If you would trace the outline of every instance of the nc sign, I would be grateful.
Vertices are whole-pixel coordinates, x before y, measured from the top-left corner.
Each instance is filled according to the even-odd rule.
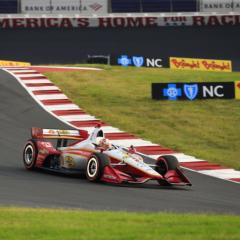
[[[121,55],[117,60],[117,64],[125,67],[129,66],[142,67],[153,67],[162,68],[163,66],[163,60],[159,58],[151,58],[140,56],[135,56]]]
[[[152,98],[159,100],[188,100],[192,101],[196,99],[231,99],[235,98],[235,82],[202,82],[198,83],[152,83]]]

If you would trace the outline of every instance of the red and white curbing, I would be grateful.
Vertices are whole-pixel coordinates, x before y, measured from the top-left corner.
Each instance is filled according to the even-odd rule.
[[[70,67],[54,66],[31,66],[30,68],[33,70],[35,70],[42,73],[52,71],[59,71],[57,72],[65,71],[63,72],[70,71],[101,71],[103,70],[99,68],[87,67]]]
[[[43,108],[52,115],[70,126],[79,129],[83,129],[88,131],[92,131],[96,124],[100,123],[107,138],[111,140],[113,143],[128,147],[131,145],[135,146],[138,151],[151,157],[156,159],[161,155],[171,154],[177,157],[182,167],[193,171],[214,177],[238,183],[240,183],[240,172],[233,169],[226,168],[217,164],[207,162],[207,161],[198,159],[192,156],[186,155],[183,153],[177,153],[172,150],[153,143],[149,141],[146,141],[137,137],[132,134],[124,132],[103,122],[95,117],[88,114],[71,101],[62,91],[43,75],[34,69],[27,67],[19,68],[21,67],[7,67],[3,69],[14,77],[28,92],[36,101]]]

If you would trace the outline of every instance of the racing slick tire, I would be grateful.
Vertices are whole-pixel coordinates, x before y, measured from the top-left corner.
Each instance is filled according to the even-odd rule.
[[[92,182],[96,182],[100,181],[101,178],[104,172],[104,167],[109,165],[109,160],[107,156],[101,153],[97,153],[93,154],[89,157],[87,165],[86,174],[87,179]]]
[[[24,148],[23,155],[23,161],[25,168],[29,170],[33,170],[35,167],[37,155],[37,150],[35,142],[31,140],[29,140],[25,146]]]
[[[155,170],[160,174],[163,176],[170,170],[175,170],[179,167],[179,163],[176,157],[171,155],[162,155],[164,156],[159,157],[156,163],[156,165]],[[161,185],[171,185],[166,182],[162,180],[158,180],[158,183]]]

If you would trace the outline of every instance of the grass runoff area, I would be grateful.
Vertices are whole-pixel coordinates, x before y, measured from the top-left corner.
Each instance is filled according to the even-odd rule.
[[[200,81],[215,82],[240,80],[240,73],[226,73],[191,71],[149,68],[122,67],[101,66],[105,71],[96,71],[54,72],[46,74],[51,80],[63,90],[66,95],[82,108],[91,114],[122,130],[133,133],[142,138],[186,154],[195,156],[195,157],[240,170],[240,163],[239,159],[240,153],[240,100],[206,100],[184,101],[157,101],[151,99],[151,83],[156,82],[202,82]]]
[[[157,213],[135,213],[113,212],[99,212],[85,211],[63,210],[31,209],[19,208],[0,208],[0,240],[29,240],[33,239],[42,240],[94,240],[106,240],[111,239],[120,240],[131,240],[135,239],[148,240],[177,240],[181,239],[188,240],[220,240],[224,239],[233,240],[239,240],[240,230],[240,216],[212,215],[177,214]]]

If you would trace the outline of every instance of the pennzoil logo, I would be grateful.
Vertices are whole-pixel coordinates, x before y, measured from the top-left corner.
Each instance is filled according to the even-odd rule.
[[[40,149],[39,152],[40,155],[48,155],[49,153],[50,152],[46,149]]]
[[[123,161],[129,158],[129,156],[130,156],[128,152],[123,152],[123,156],[122,157]]]
[[[48,134],[52,135],[56,134],[56,131],[54,130],[50,130],[52,129],[48,130]]]
[[[74,158],[68,155],[69,156],[64,156],[64,162],[67,166],[68,164],[68,167],[72,168],[76,166],[75,165]]]
[[[62,135],[68,135],[69,133],[69,131],[67,130],[58,130],[58,133]]]

